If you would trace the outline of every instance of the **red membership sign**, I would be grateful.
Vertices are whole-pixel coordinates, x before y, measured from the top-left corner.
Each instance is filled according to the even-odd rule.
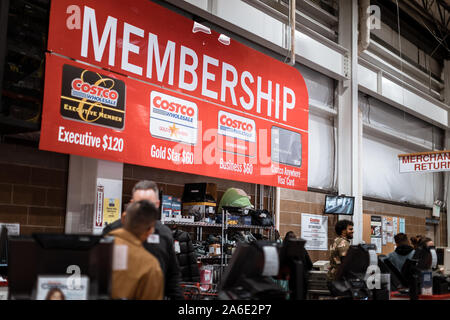
[[[124,1],[52,0],[46,70],[40,149],[234,180],[302,190],[307,190],[308,114],[308,95],[304,79],[296,69],[190,20],[161,6],[146,0]]]

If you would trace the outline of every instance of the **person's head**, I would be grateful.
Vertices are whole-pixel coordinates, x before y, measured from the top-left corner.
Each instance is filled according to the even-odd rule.
[[[123,228],[133,234],[139,239],[143,241],[148,238],[149,235],[153,233],[156,220],[159,218],[159,212],[155,205],[147,200],[142,200],[133,202],[128,205],[126,210],[126,214],[123,223]]]
[[[45,300],[65,300],[65,297],[63,293],[60,288],[54,287],[49,290],[46,296]]]
[[[353,228],[354,224],[352,221],[346,220],[340,220],[336,223],[335,228],[336,234],[339,236],[344,237],[348,239],[352,239],[353,237]]]
[[[296,239],[296,236],[294,232],[292,231],[288,231],[285,236],[284,238],[285,240],[292,239]]]
[[[421,247],[429,247],[434,246],[434,243],[432,239],[427,237],[423,237],[419,243],[418,246]]]
[[[395,235],[394,238],[396,245],[397,246],[406,245],[410,245],[407,235],[403,233],[399,233]]]
[[[154,204],[156,208],[159,208],[160,202],[159,197],[159,193],[157,185],[155,182],[147,180],[142,180],[135,184],[135,185],[132,190],[132,198],[130,202],[133,202],[142,200],[146,200]]]
[[[414,237],[411,237],[410,239],[412,244],[415,249],[416,249],[420,247],[429,247],[434,246],[434,243],[432,239],[424,236],[422,235],[418,235]]]
[[[156,183],[152,181],[146,180],[142,180],[135,184],[132,190],[132,197],[129,203],[124,206],[125,211],[122,215],[121,219],[123,225],[125,219],[127,207],[131,203],[142,200],[146,200],[152,203],[158,209],[160,205],[159,195],[159,191]]]

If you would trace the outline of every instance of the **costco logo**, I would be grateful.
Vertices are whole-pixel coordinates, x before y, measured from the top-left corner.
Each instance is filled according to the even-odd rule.
[[[197,141],[198,127],[198,106],[193,102],[175,97],[156,91],[152,91],[150,97],[150,132],[152,136],[176,142],[181,142],[192,145],[195,145]]]
[[[240,139],[245,141],[256,142],[256,128],[255,121],[250,119],[233,114],[223,111],[219,111],[218,120],[218,133],[225,136]]]
[[[114,86],[114,80],[110,79],[103,79],[94,84],[91,84],[82,80],[81,78],[77,78],[72,81],[71,86],[72,96],[73,96],[99,102],[103,104],[107,104],[113,106],[117,106],[118,94],[117,90],[112,90],[106,87],[99,86],[98,84],[102,84],[106,85],[105,81],[106,82],[111,82]]]
[[[194,108],[192,106],[188,106],[165,99],[159,95],[155,95],[153,99],[153,106],[156,108],[168,111],[174,113],[179,114],[183,116],[192,117],[194,116],[196,112]]]

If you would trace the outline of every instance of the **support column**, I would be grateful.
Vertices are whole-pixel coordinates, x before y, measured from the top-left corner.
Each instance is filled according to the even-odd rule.
[[[446,207],[447,217],[447,247],[450,247],[450,216],[449,212],[450,198],[450,172],[446,171],[444,174],[444,190],[445,192],[444,199]],[[450,105],[450,60],[444,60],[444,68],[443,72],[444,76],[444,97],[446,105]],[[447,129],[445,133],[445,150],[450,150],[450,129]],[[449,122],[450,124],[450,111],[449,113]]]
[[[362,141],[362,117],[361,119],[358,103],[358,82],[357,78],[358,56],[358,0],[340,0],[339,7],[339,44],[348,49],[349,51],[347,62],[348,68],[347,73],[349,80],[340,81],[338,91],[338,122],[337,126],[338,130],[337,163],[338,168],[337,172],[338,188],[339,194],[345,194],[355,197],[355,203],[353,220],[354,224],[354,237],[353,244],[359,244],[362,240],[363,224],[362,217],[362,181],[360,152]],[[340,219],[347,217],[341,216]]]
[[[73,155],[70,155],[68,184],[67,209],[65,231],[66,234],[100,234],[106,224],[114,221],[120,217],[122,208],[123,163],[101,160]]]

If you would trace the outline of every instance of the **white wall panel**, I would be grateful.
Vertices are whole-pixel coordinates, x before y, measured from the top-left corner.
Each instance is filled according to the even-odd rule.
[[[433,173],[399,173],[398,154],[410,153],[414,150],[408,150],[399,146],[364,134],[362,155],[363,163],[363,192],[364,196],[372,197],[399,202],[407,202],[413,204],[432,206],[433,200]]]
[[[315,115],[310,113],[309,117],[308,156],[308,187],[331,190],[333,188],[334,166],[334,132],[333,121],[329,119]]]
[[[395,102],[404,106],[414,112],[423,115],[436,122],[444,126],[448,126],[448,114],[447,110],[445,110],[414,93],[409,90],[405,89],[387,78],[382,78],[382,90],[383,96]]]
[[[360,64],[358,64],[358,84],[367,88],[375,92],[377,92],[377,72],[376,72],[365,67]]]
[[[208,0],[184,0],[189,3],[205,10],[207,10],[208,2]]]
[[[300,62],[305,63],[312,67],[317,68],[318,71],[328,74],[330,72],[343,77],[344,73],[344,59],[342,54],[336,51],[332,50],[327,46],[303,33],[296,31],[295,36],[295,52]]]
[[[229,0],[225,1],[216,1],[217,10],[216,14],[221,18],[228,21],[277,45],[283,48],[283,32],[284,24],[251,6],[239,0]]]

